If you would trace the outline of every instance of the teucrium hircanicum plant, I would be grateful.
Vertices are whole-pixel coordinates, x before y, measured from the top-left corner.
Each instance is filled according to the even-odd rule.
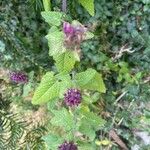
[[[85,147],[89,147],[95,148],[96,132],[98,130],[104,125],[105,121],[91,110],[90,109],[90,105],[92,105],[92,98],[91,93],[94,92],[105,93],[106,89],[101,75],[95,70],[91,68],[79,73],[74,71],[75,63],[80,61],[80,43],[84,40],[92,38],[93,34],[88,31],[84,26],[77,21],[70,23],[63,21],[65,17],[62,13],[58,12],[45,11],[41,13],[45,20],[51,27],[46,37],[48,41],[49,49],[49,55],[53,57],[57,69],[57,73],[52,71],[45,74],[42,79],[41,82],[36,90],[32,100],[32,104],[38,105],[47,103],[49,109],[53,116],[50,122],[51,126],[58,127],[61,132],[53,131],[49,133],[49,135],[43,137],[47,145],[48,149],[52,150],[63,149],[63,150],[70,145],[77,145],[78,149],[85,150]],[[88,95],[85,95],[85,91],[89,93]],[[88,98],[91,101],[87,102]],[[89,143],[91,147],[88,146]]]

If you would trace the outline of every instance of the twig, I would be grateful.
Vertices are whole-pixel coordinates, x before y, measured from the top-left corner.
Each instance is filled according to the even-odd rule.
[[[116,100],[114,104],[115,104],[128,92],[126,91],[122,93]]]
[[[130,103],[127,109],[127,111],[130,109],[135,99],[133,99]],[[119,126],[122,122],[124,119],[124,118],[123,116],[117,125]]]
[[[146,84],[146,83],[150,82],[150,76],[146,78],[143,83]]]
[[[113,59],[114,61],[122,57],[125,52],[130,53],[132,53],[136,50],[132,50],[131,51],[132,47],[128,48],[125,47],[128,45],[125,45],[121,47],[119,51],[119,53],[118,51],[114,57],[112,57],[112,61]]]

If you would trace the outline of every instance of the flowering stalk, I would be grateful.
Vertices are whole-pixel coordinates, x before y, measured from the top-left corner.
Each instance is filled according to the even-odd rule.
[[[87,29],[82,25],[78,24],[79,25],[73,25],[67,22],[64,22],[63,25],[63,31],[65,35],[65,39],[64,43],[67,48],[70,49],[76,50],[77,48],[77,50],[80,49],[80,45],[81,43],[85,38],[86,33]]]
[[[77,131],[77,120],[78,122],[77,118],[78,118],[77,112],[77,108],[71,108],[72,114],[73,114],[74,126],[73,125],[72,132],[73,140],[76,141],[76,139],[75,135]]]
[[[82,97],[81,94],[80,90],[73,88],[69,89],[68,90],[64,95],[64,101],[67,107],[68,106],[70,110],[71,115],[72,114],[74,122],[75,122],[74,126],[72,128],[72,136],[73,140],[77,140],[75,138],[76,129],[77,119],[77,107],[81,102]]]

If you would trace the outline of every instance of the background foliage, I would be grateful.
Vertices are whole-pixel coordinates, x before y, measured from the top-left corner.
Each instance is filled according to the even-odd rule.
[[[134,131],[142,128],[142,131],[150,132],[148,129],[149,125],[149,113],[150,105],[149,101],[150,89],[149,79],[150,61],[150,0],[126,0],[122,1],[115,0],[111,1],[105,0],[94,0],[95,11],[95,15],[93,9],[86,6],[82,0],[79,0],[80,4],[75,0],[68,0],[67,13],[69,15],[68,19],[72,18],[78,20],[83,24],[87,25],[89,29],[93,32],[95,36],[92,40],[88,40],[82,43],[82,56],[81,63],[77,65],[77,71],[84,71],[87,67],[95,68],[98,72],[102,73],[107,90],[106,94],[99,95],[95,92],[95,109],[107,122],[105,128],[99,131],[98,135],[99,139],[99,146],[104,149],[110,147],[113,149],[119,149],[120,144],[113,136],[112,139],[118,144],[112,144],[109,139],[110,130],[115,129],[118,136],[126,145],[130,149],[137,143],[141,149],[148,150],[148,145],[145,145],[143,141],[139,142]],[[31,105],[30,101],[33,94],[33,92],[45,70],[55,70],[53,60],[49,60],[47,42],[44,36],[45,36],[49,26],[43,21],[39,11],[43,10],[42,1],[38,0],[28,1],[5,0],[0,2],[0,57],[0,67],[4,70],[24,70],[30,75],[30,84],[19,87],[7,82],[6,76],[0,76],[2,81],[0,84],[1,87],[7,86],[1,92],[3,99],[7,99],[5,102],[0,104],[2,118],[0,122],[3,122],[2,119],[15,119],[13,115],[8,118],[9,113],[8,109],[4,109],[8,100],[14,105],[17,106],[17,112],[23,114],[25,108],[31,114],[36,112],[39,108]],[[52,10],[61,10],[61,0],[57,0],[52,2]],[[117,58],[123,46],[127,49],[131,48],[132,53],[127,52],[123,52],[121,57]],[[41,138],[45,131],[44,129],[41,135],[41,133],[34,137],[37,144],[39,139],[42,142]],[[13,123],[18,123],[18,121],[13,121]],[[30,137],[29,134],[33,132],[31,131],[27,136]],[[2,127],[4,123],[0,123]],[[36,129],[32,131],[36,133]],[[33,143],[31,145],[38,145]],[[16,127],[20,127],[18,124]],[[55,130],[60,130],[56,128]]]

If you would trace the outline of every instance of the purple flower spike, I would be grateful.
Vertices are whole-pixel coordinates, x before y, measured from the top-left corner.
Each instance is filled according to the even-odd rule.
[[[28,81],[28,76],[22,72],[11,72],[10,75],[10,80],[16,83],[27,83]]]
[[[64,95],[64,101],[66,105],[71,107],[76,106],[78,106],[81,102],[81,97],[82,99],[81,95],[80,90],[76,89],[68,89],[68,90]]]
[[[63,30],[66,35],[70,35],[71,36],[74,32],[74,28],[70,23],[66,22],[64,22],[63,25]]]
[[[58,150],[78,150],[77,145],[76,145],[72,142],[66,142],[66,140],[63,144],[58,147]]]
[[[80,49],[80,45],[81,43],[85,38],[87,30],[87,28],[86,28],[82,25],[78,24],[74,25],[76,24],[73,25],[67,22],[64,22],[63,25],[63,31],[65,35],[64,45],[69,49],[75,50],[79,50]]]

